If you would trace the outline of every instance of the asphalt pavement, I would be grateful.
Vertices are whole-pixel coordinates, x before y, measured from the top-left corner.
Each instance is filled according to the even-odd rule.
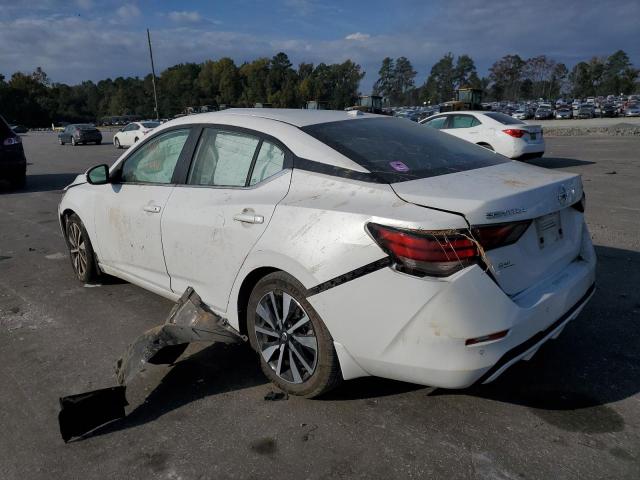
[[[582,173],[587,197],[587,218],[599,258],[597,291],[593,300],[557,340],[549,342],[528,362],[520,362],[492,384],[461,391],[443,390],[374,378],[354,379],[322,399],[264,400],[273,388],[261,374],[256,357],[247,347],[219,346],[189,350],[174,367],[151,366],[129,389],[128,418],[97,430],[86,438],[64,444],[57,429],[58,397],[114,385],[114,362],[141,332],[164,321],[171,303],[128,283],[112,280],[98,286],[82,285],[74,277],[55,213],[63,188],[78,174],[97,163],[111,163],[122,151],[114,150],[108,133],[102,146],[58,146],[54,133],[32,133],[22,136],[29,165],[26,191],[0,190],[0,479],[123,479],[330,478],[629,479],[640,479],[640,137],[548,137],[546,156],[532,163],[545,167]]]

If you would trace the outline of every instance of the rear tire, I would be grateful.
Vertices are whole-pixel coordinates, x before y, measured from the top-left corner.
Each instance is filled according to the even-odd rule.
[[[321,318],[306,299],[305,288],[294,278],[284,272],[276,272],[266,276],[257,283],[250,296],[247,308],[247,329],[251,346],[258,354],[263,372],[271,382],[290,394],[311,398],[318,396],[336,387],[342,380],[337,354],[333,345],[333,340]]]
[[[67,218],[66,225],[66,239],[69,250],[72,267],[77,277],[81,282],[86,283],[92,282],[98,279],[99,275],[95,254],[90,239],[82,222],[78,216],[74,213]]]
[[[116,137],[114,140],[114,144],[116,149],[120,149],[121,147],[121,145],[119,139]]]

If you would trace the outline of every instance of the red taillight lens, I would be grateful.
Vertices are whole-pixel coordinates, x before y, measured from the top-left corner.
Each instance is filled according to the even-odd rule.
[[[482,246],[485,251],[500,247],[506,246],[515,243],[525,232],[531,223],[531,220],[516,222],[475,227],[472,229],[473,235]]]
[[[17,136],[15,137],[9,137],[4,140],[3,143],[4,146],[7,146],[19,144],[21,143],[21,138]]]
[[[518,129],[504,129],[506,130],[501,130],[506,134],[516,138],[520,138],[524,136],[525,133],[528,133],[524,130]]]
[[[478,251],[474,242],[465,232],[423,231],[412,231],[393,228],[372,223],[368,223],[367,229],[379,245],[394,259],[399,270],[416,275],[448,276],[478,260]]]

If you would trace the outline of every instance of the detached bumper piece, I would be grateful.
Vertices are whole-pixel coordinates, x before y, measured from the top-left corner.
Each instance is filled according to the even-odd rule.
[[[101,425],[125,417],[124,407],[128,405],[125,394],[126,386],[148,364],[173,364],[191,342],[225,343],[230,344],[244,342],[248,339],[228,324],[227,320],[211,311],[192,288],[188,287],[170,313],[165,323],[146,331],[128,347],[124,355],[116,363],[116,375],[119,386],[84,393],[60,398],[61,410],[58,419],[62,438],[66,442],[73,437],[80,436]]]

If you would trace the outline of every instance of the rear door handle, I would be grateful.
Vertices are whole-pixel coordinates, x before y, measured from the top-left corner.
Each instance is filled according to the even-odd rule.
[[[257,215],[249,213],[240,213],[234,215],[233,219],[241,222],[255,224],[262,224],[264,221],[264,217],[261,215]]]
[[[152,213],[158,213],[161,211],[161,207],[156,205],[145,205],[143,208],[144,211]]]

